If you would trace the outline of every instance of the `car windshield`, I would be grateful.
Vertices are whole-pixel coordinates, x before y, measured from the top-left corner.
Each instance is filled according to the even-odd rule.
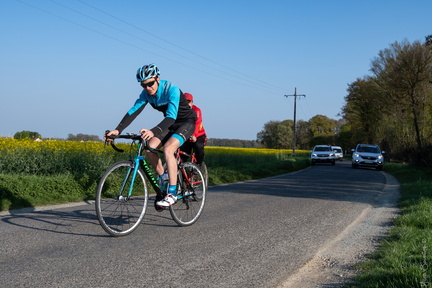
[[[331,148],[329,147],[324,146],[322,147],[315,147],[315,151],[331,151]]]
[[[337,148],[333,148],[334,151],[338,153],[341,153],[343,151],[341,149]]]
[[[376,153],[380,153],[378,148],[376,147],[359,147],[358,150],[358,152]]]

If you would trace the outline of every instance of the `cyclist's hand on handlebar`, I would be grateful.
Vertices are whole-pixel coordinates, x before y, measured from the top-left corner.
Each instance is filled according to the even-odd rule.
[[[141,129],[140,131],[141,137],[142,139],[147,141],[154,137],[154,133],[150,130],[146,129]]]
[[[115,137],[115,136],[119,135],[119,131],[117,130],[113,130],[111,131],[110,131],[104,135],[104,140],[107,142],[113,142]]]
[[[197,140],[196,136],[192,135],[189,139],[189,141],[194,142],[198,141]]]

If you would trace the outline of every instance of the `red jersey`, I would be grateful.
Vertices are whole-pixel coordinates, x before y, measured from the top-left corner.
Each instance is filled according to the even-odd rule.
[[[202,120],[202,116],[201,109],[194,105],[193,104],[192,109],[195,111],[197,118],[195,122],[195,130],[193,134],[193,136],[195,136],[197,138],[201,136],[206,134],[205,130],[203,126]]]

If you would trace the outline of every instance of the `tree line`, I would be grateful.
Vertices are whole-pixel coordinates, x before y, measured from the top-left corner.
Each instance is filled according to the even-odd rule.
[[[370,64],[370,75],[360,77],[348,85],[345,103],[341,109],[341,120],[334,120],[322,115],[315,116],[308,121],[298,121],[296,127],[296,148],[309,149],[316,144],[337,144],[347,149],[352,148],[358,143],[376,144],[386,151],[386,155],[393,160],[419,164],[432,164],[432,35],[425,36],[425,42],[415,41],[411,43],[406,40],[393,42],[389,47],[382,50],[373,59]],[[263,130],[257,134],[257,141],[269,148],[291,148],[293,141],[293,120],[271,121],[265,124]]]
[[[40,133],[39,132],[24,130],[23,131],[17,132],[14,135],[14,139],[22,140],[25,139],[29,139],[34,140],[38,139],[42,140],[43,139]],[[100,137],[96,135],[91,135],[87,134],[79,133],[75,135],[70,133],[68,136],[66,140],[75,141],[101,141]],[[60,140],[62,139],[57,139]]]
[[[297,121],[295,133],[296,149],[309,150],[315,145],[322,144],[337,145],[345,147],[349,145],[348,141],[344,138],[344,134],[342,130],[344,127],[344,120],[335,120],[323,115],[316,115],[307,121],[301,120]],[[267,148],[282,149],[289,149],[293,148],[294,122],[291,120],[286,120],[282,121],[270,121],[265,124],[263,130],[257,134],[257,141]]]

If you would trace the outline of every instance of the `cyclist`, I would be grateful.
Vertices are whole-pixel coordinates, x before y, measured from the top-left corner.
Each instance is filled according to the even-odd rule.
[[[150,129],[140,129],[142,139],[147,140],[150,148],[156,149],[164,146],[164,155],[166,160],[169,180],[169,184],[167,194],[164,199],[157,199],[156,206],[169,207],[177,201],[177,164],[174,153],[194,132],[195,126],[196,115],[193,109],[189,106],[185,96],[180,89],[169,81],[160,79],[160,70],[153,64],[145,65],[138,69],[136,77],[143,89],[141,93],[133,106],[126,114],[115,129],[106,134],[109,136],[114,136],[118,135],[129,125],[134,121],[148,103],[155,109],[164,114],[164,119],[154,127]],[[147,157],[159,176],[158,181],[162,180],[164,169],[161,160],[156,153],[147,151]],[[113,141],[108,138],[104,138],[108,141]]]
[[[197,117],[195,124],[195,130],[191,137],[181,146],[181,150],[191,155],[192,150],[194,151],[198,166],[202,164],[204,157],[204,146],[206,145],[207,137],[202,121],[202,116],[201,109],[194,105],[193,95],[189,93],[184,93],[185,97],[189,104],[195,112]],[[187,157],[183,155],[182,156],[183,161],[187,162]]]

